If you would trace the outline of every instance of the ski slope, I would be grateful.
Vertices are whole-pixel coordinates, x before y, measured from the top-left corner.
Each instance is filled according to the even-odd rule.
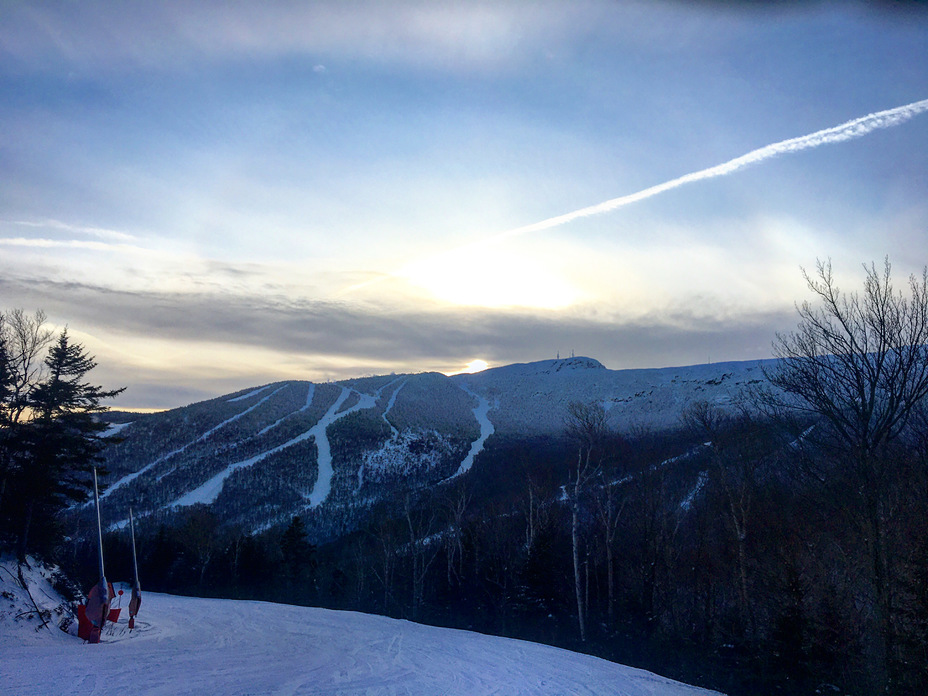
[[[472,467],[475,458],[482,450],[487,439],[495,432],[495,428],[488,416],[491,406],[487,399],[477,394],[464,384],[459,384],[460,388],[477,400],[478,404],[472,411],[480,427],[479,437],[471,443],[470,450],[454,475],[449,478],[453,479],[464,474]]]
[[[546,646],[463,631],[436,628],[371,615],[257,602],[203,599],[144,593],[136,631],[129,632],[122,618],[100,645],[88,645],[55,629],[48,631],[0,623],[0,692],[10,696],[142,694],[153,696],[219,694],[244,696],[253,694],[335,696],[480,696],[484,695],[533,696],[582,694],[589,696],[707,696],[714,693],[675,682],[645,671]]]

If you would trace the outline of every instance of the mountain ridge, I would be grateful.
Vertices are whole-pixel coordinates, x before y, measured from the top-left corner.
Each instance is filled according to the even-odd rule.
[[[492,367],[478,373],[449,375],[434,372],[366,377],[327,383],[281,381],[244,389],[213,399],[115,424],[121,441],[105,449],[106,468],[110,471],[102,497],[105,523],[117,527],[126,521],[130,504],[141,518],[167,516],[190,506],[205,505],[225,523],[254,531],[284,523],[297,514],[329,530],[318,538],[351,529],[371,506],[400,490],[419,490],[448,482],[467,473],[494,438],[562,437],[567,405],[573,401],[602,403],[611,429],[621,433],[679,429],[682,410],[693,401],[706,400],[726,408],[738,404],[746,387],[764,381],[763,367],[773,361],[741,361],[682,367],[612,370],[590,357],[573,357]]]

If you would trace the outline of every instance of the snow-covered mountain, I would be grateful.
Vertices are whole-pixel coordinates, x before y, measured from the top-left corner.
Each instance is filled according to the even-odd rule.
[[[535,696],[579,694],[619,696],[710,696],[714,693],[593,657],[538,644],[357,613],[247,601],[204,599],[145,593],[135,630],[129,631],[124,610],[117,624],[106,627],[101,644],[89,645],[59,630],[54,621],[45,629],[37,618],[23,615],[31,607],[15,579],[15,563],[0,563],[0,592],[6,611],[0,611],[0,688],[10,696],[48,696],[84,693],[105,696],[112,694],[225,694],[229,696],[251,694],[370,696],[476,696],[498,694]],[[37,569],[25,574],[34,594],[55,604],[61,602]]]
[[[616,432],[657,431],[678,427],[685,404],[700,399],[727,406],[736,403],[746,386],[764,381],[762,362],[731,362],[688,367],[612,371],[592,358],[579,357],[497,367],[479,373],[450,376],[434,373],[371,377],[324,384],[296,381],[270,384],[146,417],[116,427],[123,441],[107,449],[107,489],[101,497],[105,524],[124,524],[131,504],[139,517],[160,516],[198,504],[208,505],[223,523],[254,531],[284,523],[297,514],[304,516],[318,539],[352,529],[370,506],[395,491],[433,486],[466,473],[494,437],[525,438],[562,435],[567,405],[573,401],[602,403]]]

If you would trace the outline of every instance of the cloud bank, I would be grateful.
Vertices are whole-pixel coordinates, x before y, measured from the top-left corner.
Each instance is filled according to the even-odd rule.
[[[696,363],[737,358],[769,357],[773,333],[789,325],[790,316],[776,312],[742,316],[711,316],[690,308],[633,318],[568,316],[562,314],[465,308],[410,309],[385,306],[253,296],[230,296],[217,293],[185,294],[126,292],[67,282],[45,282],[37,286],[6,278],[0,280],[0,295],[28,302],[82,330],[81,336],[101,361],[94,377],[106,384],[124,384],[131,379],[132,387],[117,401],[117,406],[164,408],[277,379],[340,379],[369,374],[429,370],[454,372],[478,357],[494,365],[555,357],[558,352],[592,355],[612,369]],[[135,344],[128,339],[140,336],[155,350],[173,350],[162,366],[131,353]],[[111,346],[121,360],[107,363]],[[210,370],[210,363],[223,364],[222,369]]]

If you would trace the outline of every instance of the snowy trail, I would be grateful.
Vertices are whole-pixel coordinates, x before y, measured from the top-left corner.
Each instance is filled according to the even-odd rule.
[[[314,397],[315,389],[315,383],[309,383],[307,396],[304,405],[300,408],[287,414],[258,432],[255,437],[261,436],[273,429],[285,420],[297,413],[304,412],[310,408]]]
[[[338,420],[358,410],[372,408],[376,405],[376,396],[358,392],[342,386],[342,391],[335,403],[317,424],[309,432],[316,437],[318,469],[318,476],[312,492],[308,496],[308,508],[316,507],[326,500],[331,490],[331,482],[333,475],[332,458],[330,445],[326,432],[327,427]],[[351,393],[356,393],[359,397],[358,402],[348,409],[339,413],[338,410]]]
[[[708,480],[708,471],[700,471],[694,486],[679,505],[680,509],[686,512],[690,510],[697,495],[701,492]]]
[[[388,415],[394,406],[399,393],[406,384],[407,380],[403,380],[401,384],[394,390],[382,415],[384,421],[390,428],[393,437],[399,436],[399,432],[395,426],[388,420]],[[378,391],[378,395],[383,389],[392,385],[396,380],[386,385],[379,390]]]
[[[101,500],[109,496],[112,492],[125,485],[157,465],[183,452],[190,447],[205,440],[215,432],[249,413],[260,406],[280,391],[286,387],[282,386],[256,403],[241,412],[236,414],[215,426],[205,433],[194,440],[160,457],[138,470],[113,483],[99,496]],[[238,401],[259,393],[267,389],[267,386],[243,396],[228,401]],[[93,501],[89,501],[83,505],[88,505]]]
[[[445,480],[451,480],[466,473],[472,466],[475,458],[482,450],[486,441],[495,431],[495,427],[488,417],[490,405],[488,400],[480,396],[463,384],[459,384],[460,389],[477,399],[478,405],[473,409],[473,413],[480,426],[480,433],[477,439],[473,442],[467,455],[461,463],[457,472]]]
[[[305,495],[308,502],[307,507],[314,507],[325,501],[330,492],[333,473],[331,448],[326,432],[327,428],[336,421],[360,409],[375,407],[377,396],[362,393],[342,386],[340,394],[322,417],[313,427],[288,441],[245,460],[233,463],[204,483],[171,503],[171,507],[182,507],[201,503],[210,504],[214,502],[222,490],[225,482],[236,470],[254,465],[269,456],[311,438],[315,439],[317,450],[318,475],[313,490]],[[359,398],[358,402],[350,408],[340,412],[340,408],[351,394],[357,394]],[[299,410],[306,410],[311,405],[314,389],[310,388],[306,404]]]
[[[227,402],[231,403],[236,402],[247,400],[252,397],[257,395],[267,390],[271,385],[264,385],[266,386],[259,387],[241,396],[235,397],[236,398],[227,399]]]
[[[318,425],[284,443],[250,458],[232,464],[195,489],[187,493],[170,504],[170,507],[180,507],[193,505],[199,503],[210,504],[214,502],[222,490],[225,480],[237,470],[257,463],[271,455],[316,435]],[[314,393],[314,385],[310,385],[305,405],[298,410],[303,411],[310,407]],[[326,417],[344,401],[344,392],[328,411]],[[280,422],[281,419],[265,430]]]
[[[86,645],[63,634],[0,635],[0,675],[4,693],[19,696],[55,696],[82,693],[98,696],[144,694],[151,696],[221,694],[236,696],[265,693],[280,696],[487,696],[498,693],[510,696],[709,696],[713,693],[643,671],[548,646],[456,630],[437,628],[372,615],[258,602],[202,599],[147,593],[139,617],[141,630],[125,631],[125,616],[116,627],[116,637],[105,636],[101,645]]]

